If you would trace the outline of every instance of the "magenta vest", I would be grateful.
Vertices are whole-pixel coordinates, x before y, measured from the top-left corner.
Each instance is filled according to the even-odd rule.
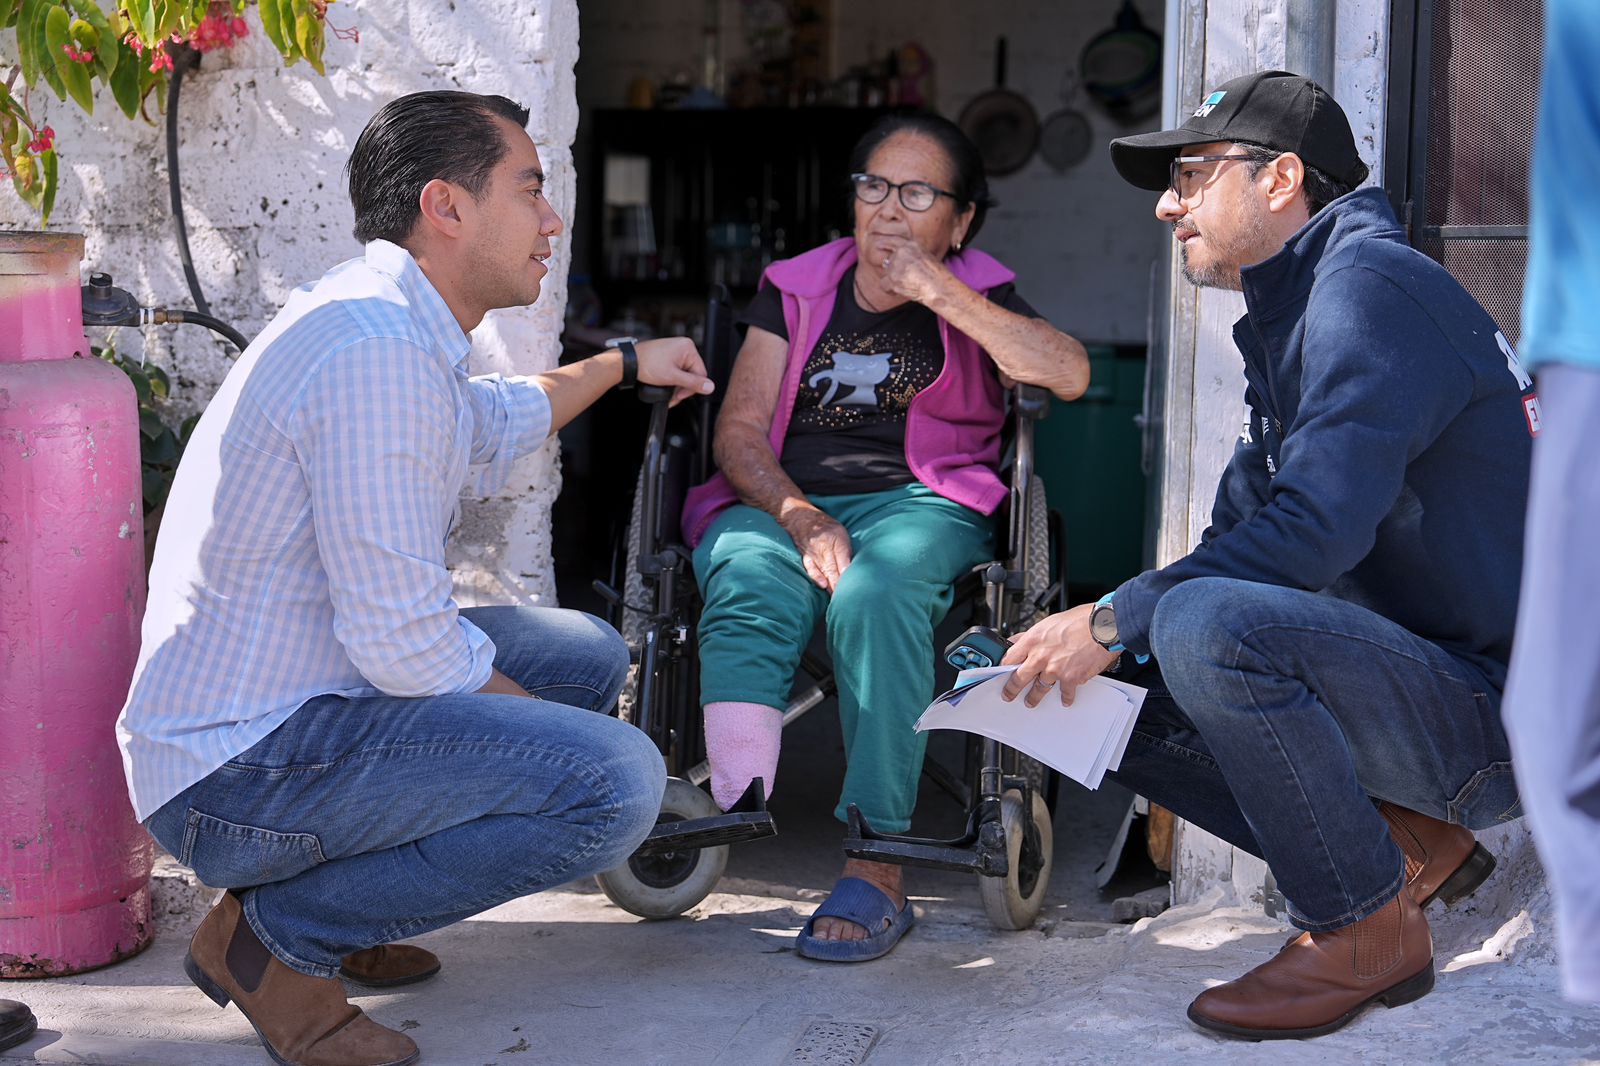
[[[906,455],[912,474],[938,494],[987,515],[993,513],[1008,492],[996,473],[1005,414],[1004,393],[990,358],[977,343],[939,318],[938,326],[945,353],[944,367],[936,381],[913,398],[907,412]],[[762,279],[780,289],[790,344],[784,380],[768,437],[775,454],[780,457],[804,368],[831,315],[841,279],[857,259],[854,239],[846,237],[770,266]],[[720,473],[688,493],[683,515],[683,529],[690,547],[696,546],[715,517],[739,499],[729,482]],[[985,253],[969,249],[944,260],[954,276],[981,294],[1014,279],[1014,273]]]

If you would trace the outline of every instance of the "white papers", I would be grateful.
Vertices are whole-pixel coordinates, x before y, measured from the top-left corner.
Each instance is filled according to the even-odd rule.
[[[1072,706],[1064,706],[1053,691],[1036,707],[1028,707],[1021,696],[1008,703],[1000,694],[1014,666],[965,670],[958,674],[956,688],[938,697],[916,723],[916,730],[957,729],[989,737],[1035,758],[1092,789],[1097,789],[1106,771],[1118,768],[1146,693],[1145,689],[1098,675],[1077,688]]]

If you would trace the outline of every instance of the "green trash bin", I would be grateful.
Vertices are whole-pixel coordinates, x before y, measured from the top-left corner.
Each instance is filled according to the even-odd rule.
[[[1050,507],[1063,518],[1067,579],[1073,603],[1112,588],[1141,571],[1144,534],[1145,478],[1141,469],[1141,432],[1135,420],[1142,410],[1146,358],[1143,346],[1090,346],[1091,385],[1084,395],[1072,403],[1054,399],[1049,415],[1036,427],[1037,467],[1045,485]]]

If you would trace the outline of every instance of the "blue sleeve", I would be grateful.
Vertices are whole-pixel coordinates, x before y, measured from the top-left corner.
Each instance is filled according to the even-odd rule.
[[[1422,306],[1391,280],[1373,270],[1351,265],[1317,281],[1305,320],[1300,401],[1293,422],[1286,427],[1278,474],[1269,481],[1261,504],[1247,512],[1258,476],[1245,469],[1253,460],[1242,445],[1222,479],[1212,528],[1194,551],[1164,568],[1145,573],[1121,585],[1113,599],[1120,638],[1131,652],[1150,653],[1149,630],[1160,597],[1177,583],[1197,577],[1218,576],[1316,591],[1327,587],[1371,552],[1381,522],[1400,498],[1406,470],[1472,398],[1473,376]]]

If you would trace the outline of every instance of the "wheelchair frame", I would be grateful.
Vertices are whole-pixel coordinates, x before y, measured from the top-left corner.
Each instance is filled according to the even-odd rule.
[[[617,629],[630,636],[630,612],[642,622],[629,646],[637,664],[631,703],[633,722],[657,743],[670,775],[697,787],[709,779],[709,767],[699,756],[698,658],[695,645],[698,594],[676,515],[662,505],[711,474],[711,432],[732,359],[730,314],[725,295],[710,300],[706,329],[709,368],[719,387],[715,397],[691,401],[699,447],[671,431],[670,389],[642,386],[638,398],[651,405],[634,525],[621,553],[623,574],[613,565],[612,584],[596,580],[593,587],[612,607]],[[1019,755],[988,738],[976,738],[980,765],[975,789],[966,787],[930,758],[929,775],[968,809],[965,833],[952,839],[935,839],[876,832],[853,804],[848,808],[845,854],[869,860],[971,872],[987,878],[1006,878],[1013,873],[1007,838],[1013,838],[1019,866],[1012,881],[1026,898],[1050,864],[1048,809],[1035,803],[1036,782],[1004,768]],[[1026,602],[1033,515],[1034,423],[1048,412],[1051,396],[1043,389],[1019,384],[1011,393],[1015,424],[1008,517],[1008,558],[980,565],[957,585],[971,596],[974,577],[982,586],[979,620],[1007,637],[1027,627],[1035,611],[1065,608],[1065,568],[1033,605]],[[693,852],[776,835],[776,827],[765,806],[763,784],[758,778],[728,812],[687,818],[665,815],[629,861],[645,884],[693,866]],[[800,666],[812,682],[783,709],[784,726],[835,694],[831,670],[807,652]],[[996,916],[986,893],[985,906],[998,923],[1018,929],[1032,922],[1032,910],[1019,925]],[[1053,772],[1042,769],[1046,798],[1054,801]],[[1006,793],[1015,790],[1020,799],[1007,820]],[[636,539],[632,575],[626,573],[628,549]],[[648,601],[629,603],[630,585]]]

